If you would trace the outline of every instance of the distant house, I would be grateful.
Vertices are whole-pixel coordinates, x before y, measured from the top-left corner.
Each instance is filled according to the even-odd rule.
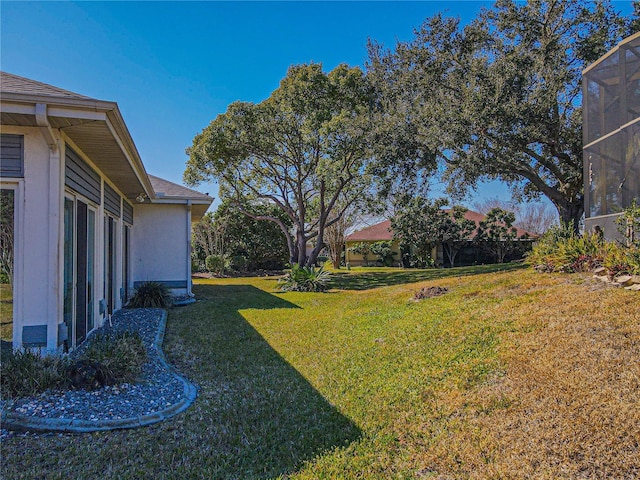
[[[640,202],[640,32],[627,38],[598,60],[583,71],[583,146],[585,207],[585,228],[592,231],[596,226],[602,228],[607,239],[620,237],[615,221],[624,209],[630,206],[633,200]]]
[[[373,243],[381,241],[392,241],[392,251],[394,254],[394,266],[401,266],[401,250],[398,241],[393,239],[393,233],[390,220],[386,220],[381,222],[354,232],[345,237],[345,262],[352,266],[362,266],[366,263],[375,264],[376,259],[374,254],[369,254],[366,262],[362,255],[354,253],[351,249],[358,243]]]
[[[390,220],[386,220],[352,233],[345,238],[346,262],[353,266],[361,266],[365,264],[364,260],[361,256],[349,250],[355,245],[362,242],[373,243],[380,241],[392,241],[392,249],[395,254],[395,266],[401,266],[403,255],[408,252],[402,252],[399,242],[395,240]],[[456,258],[456,266],[484,263],[493,263],[493,259],[477,244],[472,242],[466,242]],[[447,260],[441,243],[434,248],[431,255],[437,265],[447,265]],[[483,214],[469,210],[465,214],[465,218],[472,221],[478,226],[485,217]],[[517,238],[534,239],[535,235],[516,227]],[[376,260],[375,255],[370,254],[366,262],[374,265]],[[471,236],[472,240],[477,235],[477,227]]]
[[[11,259],[13,299],[13,348],[34,347],[49,352],[68,351],[79,345],[92,330],[102,325],[109,316],[125,304],[139,282],[152,280],[164,283],[177,295],[191,295],[190,249],[191,223],[200,219],[213,201],[211,197],[147,174],[137,149],[116,103],[94,99],[43,83],[2,72],[0,76],[1,147],[0,152],[0,178],[3,231],[2,256]]]

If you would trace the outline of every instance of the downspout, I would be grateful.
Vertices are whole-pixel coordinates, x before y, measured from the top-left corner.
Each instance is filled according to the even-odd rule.
[[[59,302],[60,271],[59,267],[60,255],[59,249],[60,243],[60,212],[62,200],[61,192],[62,182],[61,150],[55,137],[48,119],[46,104],[38,103],[35,107],[36,123],[49,147],[49,166],[48,231],[48,268],[47,272],[49,285],[47,292],[47,310],[49,318],[47,322],[47,351],[54,351],[58,350],[58,341],[59,333],[58,319],[62,317],[62,306]]]
[[[192,201],[187,199],[187,220],[186,224],[187,242],[187,295],[190,297],[194,297],[192,292],[191,267],[191,211]]]

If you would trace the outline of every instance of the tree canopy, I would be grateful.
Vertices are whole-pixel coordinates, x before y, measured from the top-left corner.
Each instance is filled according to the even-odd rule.
[[[187,151],[189,158],[184,176],[185,182],[191,186],[212,178],[219,182],[221,198],[233,199],[245,214],[255,219],[271,221],[279,226],[286,239],[291,263],[313,265],[322,247],[325,228],[338,220],[349,206],[366,197],[371,181],[365,172],[368,161],[368,137],[370,130],[370,90],[361,69],[340,65],[328,74],[324,73],[321,64],[290,66],[286,76],[269,98],[260,103],[236,102],[193,139],[193,144]],[[276,205],[292,223],[293,229],[279,217],[258,211],[255,206],[266,204]],[[316,245],[308,257],[306,246],[309,241]]]
[[[515,249],[515,244],[514,242],[517,237],[517,230],[513,225],[515,218],[515,214],[497,207],[492,209],[486,214],[485,219],[480,222],[475,240],[480,243],[490,252],[495,256],[498,263],[504,263],[505,257]]]
[[[473,22],[462,28],[458,19],[446,18],[438,14],[426,20],[416,32],[413,41],[398,43],[393,52],[371,41],[369,47],[368,73],[383,106],[395,127],[411,132],[413,139],[444,162],[450,193],[460,196],[484,179],[498,179],[509,183],[516,199],[531,199],[543,194],[556,206],[561,220],[577,227],[584,210],[583,201],[581,89],[581,71],[619,41],[627,32],[631,22],[615,13],[609,3],[574,0],[516,2],[512,0],[498,0],[493,7],[483,10]],[[401,163],[405,160],[400,154],[395,160]]]

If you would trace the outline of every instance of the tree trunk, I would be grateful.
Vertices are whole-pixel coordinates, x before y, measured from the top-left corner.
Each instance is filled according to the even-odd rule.
[[[303,231],[299,230],[297,233],[297,263],[301,266],[305,266],[307,258],[306,253],[306,238]]]
[[[448,243],[443,243],[444,248],[447,254],[447,256],[450,262],[450,267],[452,268],[454,267],[455,257],[456,257],[459,250],[452,245],[446,244]]]
[[[567,225],[571,227],[575,233],[579,233],[579,224],[583,214],[584,214],[584,201],[583,196],[571,202],[569,201],[553,202],[559,214],[559,218],[563,225]]]

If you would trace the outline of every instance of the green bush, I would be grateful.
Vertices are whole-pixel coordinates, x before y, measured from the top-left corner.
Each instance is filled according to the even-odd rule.
[[[618,230],[626,240],[627,247],[633,247],[640,248],[640,207],[634,199],[629,207],[623,210],[621,216],[616,219]]]
[[[147,358],[146,348],[139,334],[130,332],[115,333],[107,332],[103,333],[97,332],[90,340],[86,349],[82,352],[81,359],[92,365],[99,367],[95,369],[105,378],[97,379],[97,383],[109,385],[134,381],[140,374]]]
[[[169,289],[164,285],[158,282],[149,281],[151,282],[146,282],[136,289],[135,293],[129,302],[128,307],[133,308],[168,308],[172,306],[172,301]]]
[[[205,265],[196,256],[192,255],[191,258],[191,271],[194,272],[201,272],[205,270]]]
[[[617,242],[606,242],[596,233],[590,233],[579,235],[563,227],[554,227],[539,239],[527,257],[527,262],[537,270],[547,272],[581,272],[590,271],[603,265],[607,270],[607,274],[611,277],[623,274],[640,274],[640,248],[633,244],[627,247]]]
[[[229,265],[232,270],[239,272],[243,272],[247,271],[248,267],[248,261],[246,257],[242,255],[234,255],[231,259]]]
[[[52,356],[44,357],[29,350],[3,353],[0,363],[0,381],[2,397],[8,398],[37,395],[45,390],[67,386],[68,382],[65,371],[70,362],[68,358]]]
[[[391,266],[394,260],[395,252],[392,251],[392,245],[394,244],[390,241],[379,241],[371,244],[371,253],[377,256],[379,261],[381,262],[383,266]]]
[[[3,398],[13,398],[37,395],[49,389],[80,388],[91,388],[134,381],[140,374],[147,357],[146,349],[138,333],[125,332],[117,333],[97,333],[89,338],[86,345],[77,357],[42,356],[29,350],[3,353],[0,363],[0,385]]]
[[[527,262],[537,270],[549,272],[573,272],[588,271],[603,264],[607,248],[606,244],[598,234],[590,233],[579,235],[575,233],[570,226],[554,226],[545,233],[536,243],[527,256]]]
[[[318,268],[314,267],[302,267],[297,264],[293,264],[290,270],[286,272],[286,275],[278,281],[279,287],[282,291],[320,292],[326,290],[330,274],[324,268],[324,266]]]
[[[211,273],[220,275],[229,269],[229,262],[227,258],[221,255],[208,255],[205,261],[207,270]]]

